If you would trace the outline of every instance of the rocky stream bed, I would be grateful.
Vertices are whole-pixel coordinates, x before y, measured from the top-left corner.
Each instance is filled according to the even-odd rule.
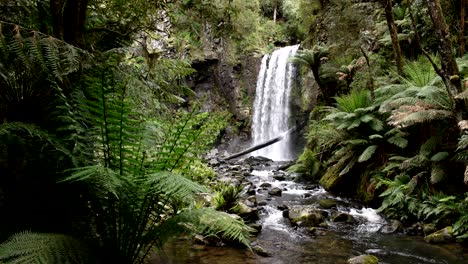
[[[377,262],[363,262],[362,255],[372,255],[378,257],[378,263],[407,264],[433,263],[448,264],[468,263],[468,248],[456,243],[427,243],[424,238],[425,233],[433,232],[430,227],[417,224],[405,228],[397,221],[387,221],[373,209],[364,207],[356,201],[335,196],[325,191],[321,186],[306,184],[295,181],[295,176],[285,172],[288,162],[276,162],[260,157],[251,157],[244,160],[228,162],[211,159],[210,164],[217,170],[218,180],[242,186],[244,190],[239,213],[258,232],[252,240],[252,251],[232,246],[213,246],[198,236],[195,240],[179,239],[168,244],[161,253],[150,262],[156,264],[180,264],[184,263],[203,264],[244,264],[265,263],[275,264],[298,263],[377,263]]]

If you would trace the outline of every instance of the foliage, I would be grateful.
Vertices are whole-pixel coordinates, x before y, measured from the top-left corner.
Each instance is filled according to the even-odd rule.
[[[237,186],[230,184],[222,184],[216,188],[215,196],[213,198],[213,204],[215,209],[224,211],[229,212],[236,206],[239,199],[241,195],[243,190],[242,186]]]
[[[52,264],[73,263],[97,263],[96,260],[91,257],[89,250],[83,243],[69,236],[61,234],[35,233],[25,231],[17,234],[13,236],[7,241],[0,245],[0,261],[5,264],[12,263],[48,263]]]
[[[320,169],[320,163],[316,157],[316,153],[308,148],[305,148],[303,152],[299,157],[295,164],[288,168],[288,171],[297,173],[302,177],[305,179],[310,180],[316,180]]]
[[[105,250],[119,252],[119,257],[130,263],[142,263],[154,245],[159,248],[172,235],[188,229],[193,231],[190,225],[180,223],[175,219],[184,219],[193,223],[204,224],[203,209],[199,209],[191,216],[190,205],[198,192],[207,192],[206,188],[190,180],[190,168],[198,159],[199,154],[215,139],[221,122],[215,121],[206,113],[197,113],[195,108],[189,113],[180,113],[168,123],[146,118],[133,110],[126,95],[127,87],[125,83],[116,83],[112,73],[103,73],[100,82],[94,81],[89,93],[90,99],[77,98],[77,116],[81,115],[87,124],[93,128],[86,131],[84,137],[92,138],[94,143],[94,161],[91,165],[74,169],[72,175],[63,180],[69,182],[84,182],[90,190],[89,195],[90,219],[89,236],[103,245]],[[226,236],[243,242],[247,241],[245,227],[240,223],[219,214],[220,219],[224,219],[224,226],[219,222],[208,230],[217,234],[224,231]],[[215,218],[217,214],[208,210],[211,218]],[[218,120],[224,118],[219,115]]]

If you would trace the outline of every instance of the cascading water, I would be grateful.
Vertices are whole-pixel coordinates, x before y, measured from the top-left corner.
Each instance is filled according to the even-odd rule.
[[[265,55],[262,60],[261,68],[257,80],[256,93],[254,105],[252,132],[253,144],[256,145],[279,136],[284,133],[289,129],[290,108],[290,95],[294,71],[294,66],[288,62],[288,58],[294,55],[298,49],[299,45],[283,47],[275,51],[270,55]],[[283,140],[268,147],[258,150],[251,155],[256,156],[263,156],[275,160],[289,160],[293,159],[290,143],[289,135],[285,134]]]

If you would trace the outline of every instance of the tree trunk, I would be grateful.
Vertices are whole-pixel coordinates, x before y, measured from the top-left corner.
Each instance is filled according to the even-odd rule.
[[[392,0],[383,0],[382,5],[383,3],[387,23],[391,38],[394,55],[396,67],[397,67],[397,70],[400,75],[404,75],[403,68],[403,62],[401,48],[399,42],[397,29],[395,25],[394,20],[392,6]]]
[[[452,44],[450,38],[450,34],[448,26],[443,16],[442,11],[439,0],[426,0],[428,5],[429,14],[433,23],[434,30],[439,41],[439,53],[441,57],[441,65],[445,80],[449,82],[449,87],[450,94],[454,97],[462,91],[458,68],[455,57],[452,50]]]
[[[62,39],[67,42],[73,45],[83,48],[85,44],[85,24],[88,0],[50,0],[50,5],[52,16],[54,33],[55,37]]]
[[[463,57],[465,52],[465,16],[466,4],[466,0],[461,0],[461,9],[460,14],[461,12],[460,23],[460,57]]]

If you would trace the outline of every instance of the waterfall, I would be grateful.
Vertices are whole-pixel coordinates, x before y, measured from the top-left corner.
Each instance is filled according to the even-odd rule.
[[[300,46],[298,45],[281,48],[275,51],[270,55],[266,55],[262,58],[262,62],[259,74],[257,79],[256,92],[253,114],[252,132],[253,144],[255,145],[278,136],[285,132],[289,129],[290,107],[290,93],[292,85],[292,80],[294,72],[294,66],[288,62],[288,58],[294,55]],[[263,156],[275,160],[290,160],[294,158],[291,149],[289,135],[285,135],[284,139],[270,146],[254,152],[252,156]]]

